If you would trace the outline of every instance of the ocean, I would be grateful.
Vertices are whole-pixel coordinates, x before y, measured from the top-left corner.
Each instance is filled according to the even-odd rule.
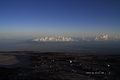
[[[19,42],[15,41],[17,42],[8,42],[0,43],[0,51],[33,51],[48,52],[88,52],[100,54],[120,54],[120,41],[77,41],[73,42],[75,41],[71,42]]]

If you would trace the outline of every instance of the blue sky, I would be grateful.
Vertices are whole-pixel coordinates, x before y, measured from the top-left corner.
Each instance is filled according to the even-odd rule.
[[[18,36],[27,35],[33,35],[43,33],[70,33],[89,32],[103,32],[114,33],[112,32],[119,33],[120,31],[120,0],[0,0],[0,34],[3,36],[9,34]]]

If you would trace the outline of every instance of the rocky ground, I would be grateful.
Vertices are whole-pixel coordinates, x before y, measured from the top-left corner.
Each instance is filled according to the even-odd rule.
[[[0,62],[0,80],[120,80],[120,75],[119,77],[120,71],[120,55],[97,55],[89,54],[83,55],[85,54],[67,53],[48,53],[30,52],[12,52],[8,53],[1,53],[0,56],[1,57]]]

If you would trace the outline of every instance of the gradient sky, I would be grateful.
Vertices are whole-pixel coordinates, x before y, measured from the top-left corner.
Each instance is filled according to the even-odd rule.
[[[12,35],[22,36],[25,35],[31,35],[43,33],[70,33],[89,32],[102,32],[115,33],[119,33],[120,31],[120,0],[0,0],[0,36],[8,35],[9,37],[10,33]]]

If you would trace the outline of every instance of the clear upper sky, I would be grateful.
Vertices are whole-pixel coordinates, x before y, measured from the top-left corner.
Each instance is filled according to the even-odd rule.
[[[109,33],[115,32],[119,33],[120,31],[120,0],[0,0],[0,34],[3,36],[10,33],[12,34],[21,35],[30,34],[34,35],[34,33],[58,33],[67,32],[71,33],[88,32],[111,32]]]

